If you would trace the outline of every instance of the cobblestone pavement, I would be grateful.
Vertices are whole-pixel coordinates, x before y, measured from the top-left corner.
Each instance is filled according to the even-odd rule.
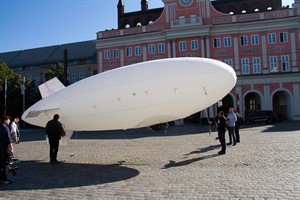
[[[58,159],[66,161],[61,164],[49,164],[48,145],[45,140],[43,129],[27,128],[22,131],[22,142],[15,146],[15,154],[21,161],[17,176],[8,176],[14,183],[10,185],[0,185],[0,199],[115,199],[120,200],[143,199],[147,200],[174,199],[240,199],[244,200],[281,199],[300,199],[300,126],[299,122],[285,122],[269,125],[245,126],[240,130],[241,142],[234,146],[228,146],[226,155],[218,156],[217,152],[221,149],[219,143],[215,138],[217,134],[214,130],[209,136],[207,126],[186,125],[170,127],[167,134],[146,129],[103,132],[82,132],[74,133],[69,141],[65,140],[59,150]]]

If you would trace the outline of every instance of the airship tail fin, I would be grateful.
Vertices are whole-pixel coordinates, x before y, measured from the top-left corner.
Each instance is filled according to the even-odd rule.
[[[52,112],[57,112],[55,111],[59,110],[59,108],[48,108],[50,109],[40,110],[34,110],[27,113],[26,112],[26,116],[22,117],[24,116],[21,117],[25,119],[26,118],[33,118],[38,117],[41,113],[45,112],[43,113],[48,113],[47,115],[51,116],[50,118],[50,120],[52,116]],[[48,114],[51,113],[51,115]]]
[[[40,93],[42,97],[43,98],[44,98],[60,90],[65,88],[65,87],[56,77],[38,86]]]

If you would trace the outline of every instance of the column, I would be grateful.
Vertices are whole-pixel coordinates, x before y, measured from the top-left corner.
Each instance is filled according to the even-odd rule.
[[[241,75],[240,64],[239,48],[239,36],[238,34],[234,34],[233,37],[234,53],[234,66],[235,66],[234,68],[236,72],[237,75]]]
[[[295,30],[290,30],[290,34],[291,50],[291,62],[289,63],[292,63],[291,70],[294,72],[298,72],[297,59],[296,51],[297,53],[296,45],[296,41]]]
[[[121,46],[120,49],[120,67],[124,66],[125,55],[124,46]]]
[[[176,57],[176,40],[172,40],[172,57]]]
[[[172,40],[167,40],[167,48],[168,54],[168,58],[172,58]]]
[[[292,103],[293,107],[292,108],[292,120],[300,120],[300,103],[299,105],[300,99],[300,97],[299,90],[300,92],[299,83],[294,83],[293,86],[293,98]]]
[[[147,43],[143,43],[142,46],[142,47],[143,61],[147,61]]]
[[[266,33],[267,32],[262,32],[261,35],[261,40],[262,54],[262,58],[263,64],[262,62],[263,70],[263,74],[268,74],[269,72],[268,64],[267,51]]]
[[[98,50],[98,71],[99,73],[103,72],[103,55],[102,50]]]
[[[200,44],[201,53],[201,57],[205,57],[205,44],[204,37],[205,36],[201,37]]]
[[[262,109],[269,110],[273,110],[273,105],[272,101],[273,102],[270,95],[270,89],[269,84],[265,84],[264,87],[264,94]]]
[[[209,58],[211,57],[210,52],[210,43],[209,36],[204,37],[206,38],[206,57]]]
[[[237,98],[237,93],[239,96],[239,105],[240,113],[238,113],[242,116],[244,116],[244,97],[243,97],[241,85],[237,85],[236,88],[236,97],[234,98]],[[236,107],[235,107],[237,110],[237,100],[236,103]]]

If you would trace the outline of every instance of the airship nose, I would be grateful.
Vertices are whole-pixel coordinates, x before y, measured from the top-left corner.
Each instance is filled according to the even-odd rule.
[[[215,60],[213,61],[217,63],[215,63],[218,67],[219,68],[215,70],[219,71],[217,72],[217,76],[216,78],[220,79],[223,83],[224,84],[228,84],[232,85],[232,87],[236,84],[237,78],[236,74],[233,68],[225,63],[224,63],[220,61]]]
[[[226,68],[226,72],[227,70],[226,76],[229,81],[234,83],[235,86],[237,79],[237,78],[236,74],[233,68],[230,66],[224,63],[226,66],[225,66]]]
[[[27,112],[26,110],[22,115],[21,118],[23,121],[28,122],[26,120]]]
[[[236,73],[232,67],[220,61],[211,59],[206,59],[202,62],[206,62],[207,66],[208,74],[205,76],[202,75],[202,78],[205,78],[205,93],[207,93],[210,99],[219,100],[223,98],[225,96],[232,90],[236,83],[237,79]]]

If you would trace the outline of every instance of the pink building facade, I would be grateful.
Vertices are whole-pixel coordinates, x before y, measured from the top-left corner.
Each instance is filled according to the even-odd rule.
[[[155,21],[147,25],[107,31],[101,31],[97,33],[96,45],[97,55],[97,62],[99,73],[138,62],[157,59],[189,56],[196,57],[205,57],[223,61],[235,69],[238,79],[236,86],[229,94],[209,109],[211,112],[200,112],[200,117],[206,117],[206,113],[214,116],[218,110],[226,110],[232,106],[242,114],[255,110],[274,110],[282,119],[300,120],[300,21],[300,1],[296,0],[292,8],[279,9],[247,14],[245,13],[237,15],[221,13],[214,8],[209,0],[163,0],[164,8],[160,17]]]

